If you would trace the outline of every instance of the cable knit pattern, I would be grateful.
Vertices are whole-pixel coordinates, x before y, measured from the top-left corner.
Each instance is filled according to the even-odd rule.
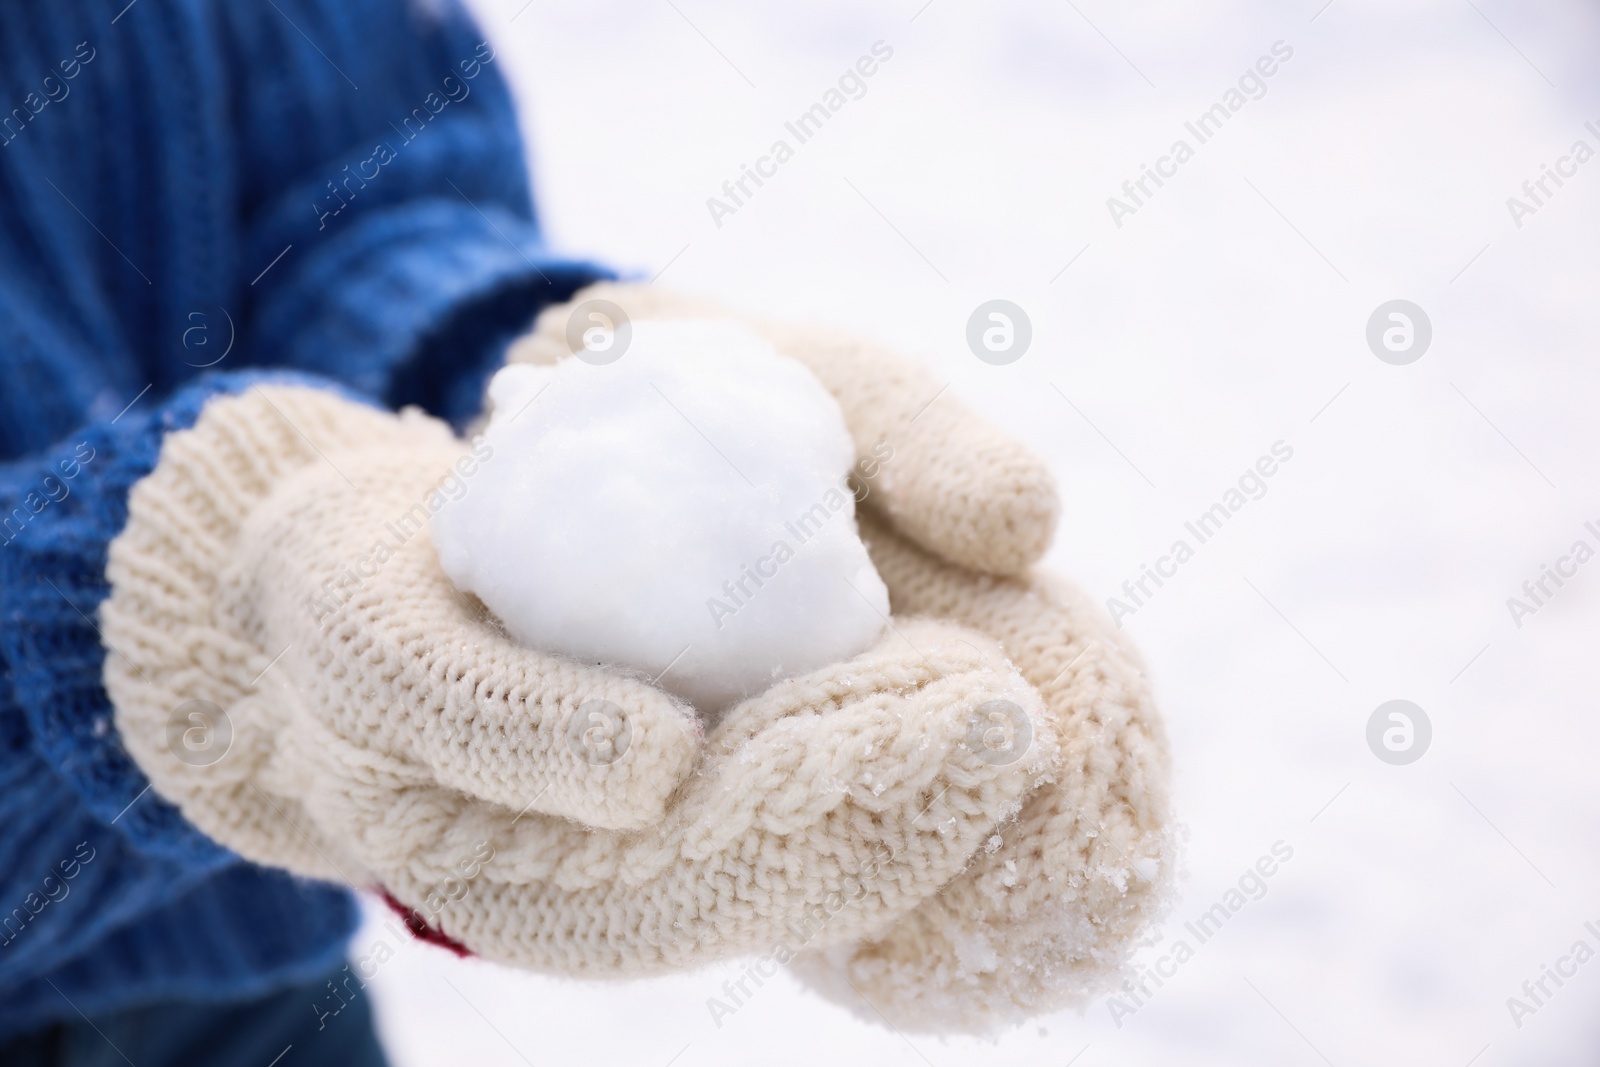
[[[996,639],[1042,699],[1061,743],[1062,759],[1057,777],[1031,795],[1015,820],[999,828],[963,874],[880,939],[805,959],[802,971],[820,990],[872,1019],[880,1011],[903,1029],[987,1029],[1074,1003],[1114,985],[1134,946],[1165,905],[1175,869],[1167,743],[1136,653],[1095,604],[1064,581],[1043,572],[1009,580],[978,575],[932,557],[868,517],[862,518],[863,532],[897,614],[927,614],[970,626]]]
[[[813,326],[746,320],[780,352],[805,364],[839,401],[861,459],[871,458],[873,447],[887,441],[894,449],[894,462],[873,467],[866,504],[883,512],[896,528],[937,555],[978,571],[996,574],[1020,574],[1041,557],[1050,545],[1060,508],[1054,482],[1045,464],[1023,445],[971,413],[919,365],[856,335]],[[602,282],[580,291],[569,303],[551,306],[539,315],[535,331],[512,346],[507,361],[548,363],[570,355],[566,327],[573,308],[596,298],[616,303],[632,319],[707,317],[728,317],[728,311],[716,304],[647,286]]]
[[[128,526],[110,547],[111,596],[101,610],[106,639],[123,654],[106,658],[105,678],[127,746],[159,790],[199,827],[244,856],[306,875],[383,886],[406,905],[435,911],[441,931],[489,958],[564,973],[624,976],[699,965],[719,956],[765,950],[822,907],[832,918],[810,943],[815,948],[884,936],[955,877],[987,838],[1052,776],[1061,752],[1038,695],[990,640],[945,622],[908,620],[855,660],[783,683],[734,709],[702,747],[689,709],[637,678],[516,647],[443,576],[424,528],[368,572],[355,561],[430,492],[467,452],[443,425],[414,412],[398,418],[313,390],[267,386],[212,402],[192,429],[168,436],[155,471],[130,494]],[[200,767],[172,738],[173,713],[195,699],[223,708],[234,735],[226,756]],[[1008,701],[1033,723],[1034,741],[1022,758],[995,762],[973,745],[973,717],[995,700]],[[574,715],[595,698],[620,707],[631,735],[614,762],[589,762],[570,742]],[[474,865],[472,889],[441,911],[429,902],[486,843],[493,860]],[[827,903],[868,870],[871,890],[842,912]],[[361,578],[329,611],[329,581],[352,568]]]

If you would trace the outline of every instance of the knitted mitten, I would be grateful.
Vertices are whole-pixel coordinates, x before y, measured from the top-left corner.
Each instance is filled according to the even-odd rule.
[[[1018,816],[999,826],[961,874],[882,936],[806,956],[797,966],[820,991],[873,1020],[883,1015],[905,1030],[984,1030],[1083,1001],[1115,984],[1128,957],[1167,902],[1175,865],[1166,740],[1136,653],[1095,603],[1071,585],[1044,571],[1009,579],[980,575],[932,557],[865,514],[861,527],[897,615],[922,615],[963,624],[994,638],[1044,701],[1045,726],[1060,739],[1061,759],[1053,776],[1029,794]]]
[[[1174,870],[1166,740],[1136,653],[1086,596],[1052,575],[1028,570],[1048,547],[1058,507],[1052,478],[1039,459],[944,395],[927,372],[859,338],[803,326],[748,321],[781,352],[806,364],[838,398],[862,458],[892,454],[887,462],[863,465],[854,472],[866,490],[859,521],[897,617],[928,616],[974,628],[995,640],[1043,701],[1043,717],[995,724],[1003,744],[985,754],[992,760],[1059,736],[1062,751],[1050,777],[1031,790],[1020,812],[990,833],[953,880],[897,923],[855,942],[801,955],[796,967],[816,988],[872,1018],[882,1017],[903,1028],[980,1030],[1077,1002],[1113,984],[1127,958],[1162,907]],[[727,309],[651,287],[600,284],[545,312],[508,359],[549,363],[573,354],[574,313],[608,300],[632,319],[728,316]]]
[[[792,943],[814,949],[884,935],[949,883],[1060,761],[1055,732],[1035,692],[988,639],[944,621],[904,621],[855,660],[784,682],[736,708],[704,743],[691,710],[641,679],[520,648],[443,576],[427,531],[427,517],[471,489],[474,471],[495,458],[417,412],[395,417],[310,388],[266,386],[211,401],[193,428],[167,437],[157,467],[130,494],[128,524],[110,548],[104,676],[124,742],[159,791],[201,829],[245,857],[305,875],[382,888],[452,939],[491,959],[574,975],[644,974]],[[1020,758],[993,759],[981,730],[996,710],[1037,723],[1034,741]]]

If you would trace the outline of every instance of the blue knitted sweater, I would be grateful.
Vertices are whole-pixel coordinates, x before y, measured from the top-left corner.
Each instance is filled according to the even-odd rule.
[[[0,1037],[54,1020],[166,998],[232,998],[313,976],[337,961],[357,917],[348,893],[250,865],[204,837],[153,791],[122,745],[100,677],[104,654],[96,627],[108,543],[125,523],[128,488],[154,466],[164,434],[191,425],[209,396],[288,375],[390,406],[414,403],[460,423],[471,415],[506,343],[546,304],[605,274],[549,255],[538,236],[515,118],[493,49],[451,0],[406,6],[404,0],[134,0],[12,0],[0,5],[0,969]]]

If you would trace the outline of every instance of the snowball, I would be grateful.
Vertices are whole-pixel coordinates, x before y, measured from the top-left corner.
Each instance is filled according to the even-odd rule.
[[[875,642],[887,622],[888,594],[859,537],[849,473],[856,453],[837,403],[807,370],[738,323],[708,320],[633,322],[631,342],[620,360],[600,367],[573,357],[552,366],[511,365],[497,372],[488,389],[494,412],[480,448],[492,449],[463,497],[433,517],[432,534],[444,570],[458,588],[477,595],[516,640],[533,648],[639,672],[712,714],[783,679],[851,657]]]

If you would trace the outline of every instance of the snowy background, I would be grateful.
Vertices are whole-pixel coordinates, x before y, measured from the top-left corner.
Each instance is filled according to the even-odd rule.
[[[372,990],[397,1067],[450,1064],[1154,1065],[1568,1065],[1600,1059],[1600,961],[1589,961],[1518,1028],[1505,1002],[1600,922],[1598,559],[1518,628],[1505,602],[1600,521],[1600,366],[1592,356],[1600,318],[1600,159],[1588,162],[1518,228],[1505,202],[1583,139],[1600,149],[1600,14],[1568,0],[1364,0],[1114,4],[1104,0],[809,2],[483,0],[477,8],[523,101],[545,223],[554,245],[765,311],[818,318],[871,333],[926,361],[961,396],[1050,457],[1068,506],[1050,561],[1102,599],[1115,594],[1280,439],[1295,453],[1253,500],[1126,624],[1146,651],[1173,740],[1188,865],[1168,944],[1280,840],[1294,856],[1147,1004],[1118,1026],[1102,1001],[985,1042],[904,1036],[859,1021],[783,977],[718,1029],[704,1003],[737,968],[627,985],[578,984],[524,975],[414,945],[383,966]],[[736,213],[716,226],[705,204],[880,39],[894,54],[845,108]],[[1279,40],[1294,57],[1120,229],[1105,206]],[[971,310],[992,297],[1015,301],[1032,318],[1033,347],[1008,367],[980,363],[963,340]],[[1373,309],[1396,297],[1417,302],[1433,322],[1432,347],[1407,367],[1381,363],[1364,339]],[[1413,700],[1432,720],[1432,747],[1413,765],[1387,766],[1366,745],[1367,718],[1388,699]]]

